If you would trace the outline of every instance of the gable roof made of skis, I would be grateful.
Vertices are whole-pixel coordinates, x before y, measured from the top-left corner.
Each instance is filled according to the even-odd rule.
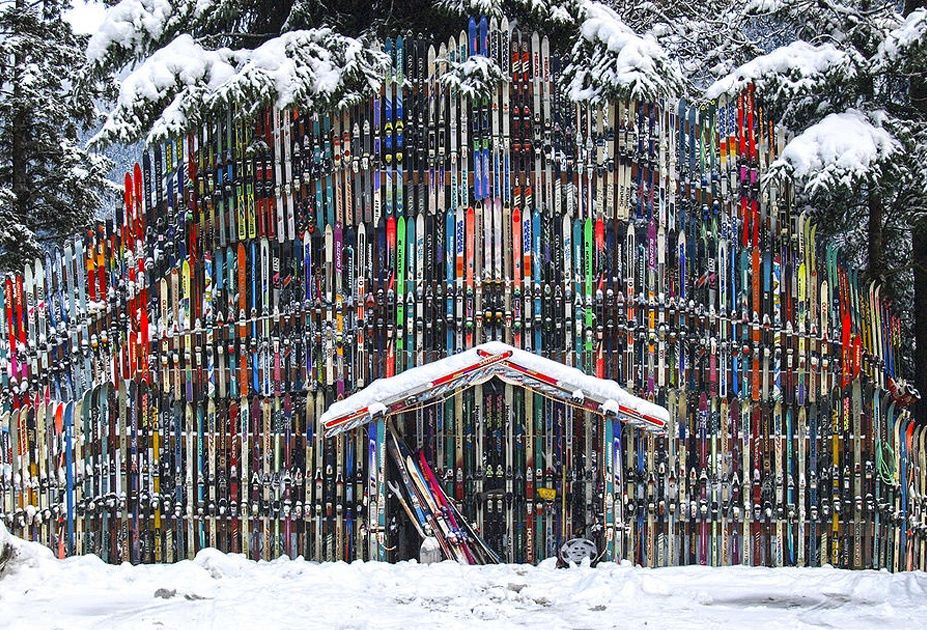
[[[613,415],[626,424],[657,433],[664,432],[669,416],[665,408],[628,393],[614,381],[590,376],[577,369],[499,342],[488,342],[461,353],[427,364],[410,369],[395,376],[376,380],[364,389],[331,405],[323,415],[321,421],[328,437],[362,426],[380,415],[392,415],[442,401],[458,391],[487,381],[493,377],[601,415]]]

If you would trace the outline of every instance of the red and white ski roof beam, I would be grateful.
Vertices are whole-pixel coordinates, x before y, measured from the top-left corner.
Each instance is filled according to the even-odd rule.
[[[331,405],[321,418],[326,435],[330,437],[365,424],[379,415],[391,415],[438,402],[460,390],[497,377],[506,382],[583,408],[596,414],[617,416],[624,423],[652,432],[663,433],[670,416],[665,408],[628,393],[614,381],[593,377],[579,370],[499,342],[488,342],[466,351],[404,372],[393,377],[378,379],[362,390]]]

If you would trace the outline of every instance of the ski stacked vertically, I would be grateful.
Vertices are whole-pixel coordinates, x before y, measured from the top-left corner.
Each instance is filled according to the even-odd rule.
[[[710,103],[613,99],[594,104],[571,101],[557,85],[569,60],[545,35],[514,30],[506,19],[473,18],[459,36],[437,44],[402,35],[383,43],[391,63],[378,91],[338,111],[230,110],[184,134],[147,147],[124,181],[124,197],[113,213],[4,280],[0,313],[3,411],[0,415],[0,514],[14,533],[50,545],[60,556],[94,553],[110,562],[174,562],[211,546],[257,559],[300,555],[318,560],[395,559],[413,556],[421,534],[441,529],[448,556],[539,563],[575,535],[592,539],[605,559],[626,558],[646,566],[739,564],[904,569],[927,568],[927,431],[906,410],[917,394],[901,379],[902,327],[883,288],[843,261],[835,244],[819,242],[812,214],[797,211],[789,181],[759,182],[787,141],[753,87]],[[370,383],[495,339],[608,379],[671,410],[669,436],[660,437],[600,421],[596,414],[493,379],[391,420],[405,443],[391,443],[385,419],[328,441],[319,420],[330,405]],[[485,62],[499,66],[501,80],[478,92],[454,74]],[[435,523],[420,519],[414,502],[431,500]]]

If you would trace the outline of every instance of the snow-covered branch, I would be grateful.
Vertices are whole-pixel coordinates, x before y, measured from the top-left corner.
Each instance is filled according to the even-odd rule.
[[[463,96],[472,97],[489,96],[503,78],[502,70],[493,59],[483,56],[471,56],[463,62],[448,61],[448,71],[440,77],[442,84],[459,91]]]
[[[150,44],[170,40],[172,34],[176,34],[194,17],[201,14],[212,4],[211,0],[122,0],[107,10],[105,17],[97,32],[90,37],[86,52],[88,63],[99,68],[113,65],[121,65],[125,58],[133,59],[143,54]]]
[[[726,76],[714,82],[705,92],[705,98],[712,100],[724,95],[734,96],[752,83],[756,85],[759,92],[768,97],[792,97],[821,91],[821,87],[827,82],[834,79],[848,80],[856,76],[856,67],[860,60],[830,44],[815,46],[803,41],[796,41],[745,63]]]
[[[462,16],[483,16],[500,18],[504,15],[512,16],[517,12],[523,12],[538,19],[565,25],[575,24],[589,0],[436,0],[435,5],[450,13]]]
[[[435,5],[450,13],[460,16],[475,16],[484,15],[489,18],[492,17],[501,18],[505,13],[504,4],[503,0],[437,0]]]
[[[900,25],[890,31],[879,45],[877,53],[873,56],[873,64],[878,69],[897,71],[902,71],[914,70],[918,72],[924,72],[927,61],[927,9],[921,8],[910,13]]]
[[[884,126],[887,116],[883,110],[866,113],[852,108],[844,112],[831,114],[804,131],[789,142],[778,159],[770,167],[770,177],[776,177],[784,175],[793,177],[801,182],[809,193],[813,194],[842,187],[850,188],[862,181],[871,181],[879,179],[886,164],[901,148],[901,144]]]
[[[585,5],[579,38],[573,46],[571,60],[564,73],[569,96],[576,101],[600,102],[610,98],[629,97],[648,100],[676,94],[681,90],[683,82],[678,66],[652,36],[637,34],[621,20],[616,12],[603,4],[592,2]]]
[[[154,53],[124,80],[116,105],[93,142],[101,145],[115,141],[132,142],[147,133],[150,140],[181,133],[197,123],[205,113],[233,104],[245,116],[268,103],[278,107],[297,106],[311,111],[318,108],[344,106],[378,88],[388,63],[388,57],[362,40],[341,36],[325,28],[285,33],[252,50],[206,49],[188,35],[181,35]]]

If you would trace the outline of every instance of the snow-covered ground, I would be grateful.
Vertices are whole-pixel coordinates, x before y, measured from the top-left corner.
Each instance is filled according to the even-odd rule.
[[[493,628],[533,627],[538,628],[684,627],[789,628],[808,626],[907,628],[923,627],[927,608],[927,573],[896,574],[819,569],[706,568],[694,567],[653,570],[615,565],[558,570],[551,565],[467,567],[448,562],[433,565],[361,563],[320,564],[286,560],[257,563],[211,550],[201,552],[195,559],[170,566],[109,566],[93,556],[57,561],[44,547],[14,539],[15,555],[0,575],[0,627],[23,628],[248,628]]]

